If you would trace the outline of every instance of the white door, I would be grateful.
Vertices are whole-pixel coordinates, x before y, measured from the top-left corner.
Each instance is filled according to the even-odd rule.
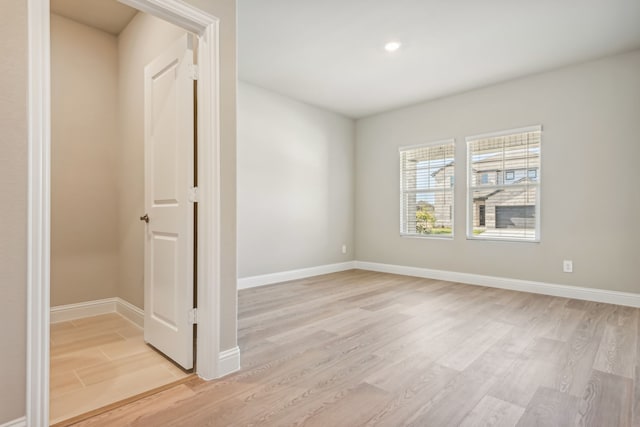
[[[184,35],[145,68],[145,204],[147,219],[145,247],[145,315],[144,334],[145,340],[186,369],[193,368],[193,326],[190,321],[190,313],[193,306],[194,272],[194,206],[189,197],[194,178],[194,86],[191,77],[193,62],[193,50],[190,36]]]

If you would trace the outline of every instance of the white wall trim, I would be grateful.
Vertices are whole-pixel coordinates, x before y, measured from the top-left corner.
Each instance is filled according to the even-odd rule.
[[[238,279],[238,289],[245,289],[283,282],[292,280],[296,280],[319,275],[337,272],[344,271],[356,268],[355,261],[347,261],[349,262],[337,263],[299,269],[247,277]]]
[[[356,261],[355,268],[366,270],[426,278],[504,289],[576,299],[635,307],[640,307],[640,294],[557,284],[474,274],[388,264],[370,262]]]
[[[62,322],[88,317],[96,316],[104,314],[113,313],[117,311],[116,306],[117,306],[118,298],[107,298],[105,299],[97,300],[51,307],[50,314],[50,322],[51,324]]]
[[[240,349],[236,345],[236,347],[220,352],[218,362],[218,369],[219,377],[225,376],[234,372],[238,371],[240,368]]]
[[[213,19],[217,19],[190,5],[180,0],[118,0],[118,1],[138,10],[151,14],[164,20],[172,23],[188,31],[198,34],[202,34]]]
[[[5,423],[0,425],[0,427],[26,427],[27,425],[26,421],[26,417],[22,417]]]
[[[220,351],[220,299],[221,291],[220,260],[222,251],[221,246],[221,176],[220,153],[220,116],[219,21],[211,16],[211,21],[200,34],[198,48],[199,71],[197,108],[198,116],[209,120],[198,120],[198,180],[201,199],[198,204],[198,243],[197,254],[198,264],[197,279],[198,325],[196,356],[196,371],[201,378],[208,380],[220,377],[218,359]]]
[[[32,427],[48,426],[49,417],[49,332],[50,250],[50,64],[50,19],[49,0],[27,0],[28,64],[28,139],[27,143],[28,157],[27,268],[27,338],[26,361],[26,424]]]
[[[503,130],[474,135],[465,137],[465,141],[468,142],[476,141],[480,139],[494,138],[518,133],[538,132],[542,132],[542,125],[532,125],[530,126],[522,127],[513,129]]]
[[[56,323],[105,314],[117,312],[140,327],[144,327],[144,311],[128,302],[118,297],[109,298],[78,303],[51,307],[50,323]]]
[[[117,296],[116,301],[115,311],[135,324],[140,327],[144,329],[144,311],[138,307],[118,297]]]
[[[27,0],[28,34],[28,132],[28,201],[27,346],[26,421],[30,427],[48,426],[49,404],[50,228],[50,118],[50,29],[49,24],[50,0]],[[220,301],[220,217],[219,52],[219,19],[182,0],[121,0],[125,3],[199,34],[198,55],[200,62],[198,93],[198,113],[207,120],[198,120],[199,149],[198,166],[201,197],[198,224],[198,258],[207,261],[198,263],[198,293],[200,325],[197,341],[197,374],[206,380],[219,377]]]

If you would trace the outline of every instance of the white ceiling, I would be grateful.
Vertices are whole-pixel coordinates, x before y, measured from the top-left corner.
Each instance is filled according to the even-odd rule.
[[[51,12],[112,34],[117,35],[126,27],[133,17],[138,11],[115,0],[51,0]]]
[[[356,118],[498,82],[640,47],[640,0],[303,0],[238,0],[238,55],[240,79],[312,104]],[[401,41],[402,47],[395,54],[384,51],[383,44],[392,40]]]

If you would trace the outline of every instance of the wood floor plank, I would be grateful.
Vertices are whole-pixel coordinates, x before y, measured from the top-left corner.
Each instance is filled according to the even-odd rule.
[[[604,372],[593,370],[583,397],[579,403],[579,408],[575,420],[576,425],[583,426],[631,426],[632,418],[633,380]]]
[[[544,338],[536,338],[522,354],[520,358],[514,363],[508,373],[490,391],[490,395],[526,408],[534,394],[539,387],[551,387],[555,385],[559,367],[568,349],[567,344],[560,341],[551,340]]]
[[[389,394],[367,383],[361,383],[355,387],[334,395],[332,399],[328,400],[310,412],[299,416],[298,421],[293,424],[299,423],[309,427],[320,427],[344,425],[362,425],[370,416],[370,407],[359,404],[364,401],[368,402],[371,407],[376,407],[385,403],[390,399]]]
[[[542,336],[542,337],[558,341],[562,341],[566,342],[575,332],[585,311],[566,307],[565,299],[559,299],[558,304],[561,304],[561,310],[554,316],[549,318],[549,328]]]
[[[517,424],[523,414],[525,409],[502,400],[489,396],[485,396],[465,417],[461,422],[459,427],[495,427],[499,426],[504,427],[511,427]]]
[[[400,384],[395,384],[393,398],[384,405],[377,407],[370,407],[372,416],[362,425],[371,426],[391,426],[404,425],[421,411],[425,403],[437,396],[460,372],[442,366],[436,363],[431,363],[425,368],[415,373],[411,379]]]
[[[416,355],[393,362],[384,364],[381,368],[364,378],[365,382],[391,393],[399,393],[406,392],[413,385],[417,375],[422,375],[433,367],[434,361],[420,355]],[[456,374],[459,372],[449,368],[450,373]],[[406,369],[407,366],[411,366],[411,369]]]
[[[577,328],[568,341],[569,348],[564,359],[561,364],[556,386],[558,390],[572,394],[578,397],[582,396],[591,376],[591,372],[599,349],[606,325],[606,318],[614,311],[616,306],[600,303],[586,302],[580,306],[585,307],[585,312]]]
[[[519,427],[549,427],[572,426],[574,422],[574,418],[578,408],[578,398],[567,393],[560,392],[556,389],[547,387],[539,387],[536,391],[534,395],[517,425]]]
[[[383,360],[373,355],[353,355],[352,359],[344,363],[338,359],[332,364],[314,372],[312,377],[296,384],[296,387],[289,388],[276,399],[269,400],[265,406],[260,400],[254,401],[254,405],[245,409],[242,416],[236,420],[240,425],[254,422],[259,425],[290,425],[299,420],[301,414],[316,413],[323,411],[326,405],[341,399],[346,390],[361,383],[363,378],[384,365]],[[251,416],[247,422],[246,416]]]
[[[492,346],[513,329],[514,326],[499,322],[490,321],[468,339],[462,342],[452,351],[438,359],[438,363],[451,368],[461,371],[465,369]]]
[[[428,401],[424,402],[423,406],[409,419],[406,425],[415,427],[431,425],[437,426],[444,425],[458,425],[469,412],[481,401],[498,379],[493,376],[486,376],[480,373],[470,371],[459,374],[451,381],[434,397]]]
[[[628,307],[617,307],[615,311],[609,316],[600,344],[593,367],[601,371],[614,374],[628,378],[633,379],[636,364],[637,330],[636,332],[638,310]]]

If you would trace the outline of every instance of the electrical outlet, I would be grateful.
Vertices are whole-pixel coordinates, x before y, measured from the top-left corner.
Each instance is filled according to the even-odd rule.
[[[572,273],[573,271],[573,265],[572,260],[564,260],[563,263],[563,272],[568,273]]]
[[[344,244],[342,246],[342,254],[346,254],[347,252],[347,246],[348,245]]]

